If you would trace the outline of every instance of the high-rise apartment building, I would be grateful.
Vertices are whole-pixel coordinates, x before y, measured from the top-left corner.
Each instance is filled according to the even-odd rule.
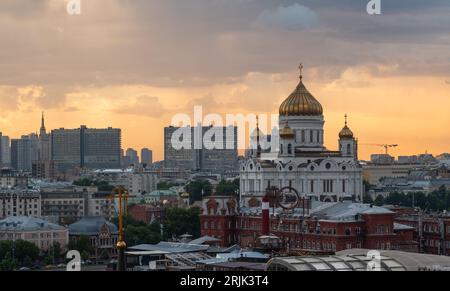
[[[10,140],[8,136],[3,136],[1,132],[0,133],[0,166],[3,167],[7,167],[11,166],[11,157]]]
[[[148,165],[152,164],[153,161],[152,152],[151,150],[147,148],[143,148],[141,151],[141,163],[144,164]]]
[[[31,172],[33,160],[34,161],[38,160],[39,146],[39,140],[37,135],[33,133],[34,134],[24,135],[19,139],[15,139],[11,140],[11,166],[18,171]]]
[[[126,156],[127,156],[131,165],[135,165],[139,164],[139,158],[136,150],[132,149],[133,148],[128,148],[126,152]]]
[[[215,127],[211,126],[205,127],[189,127],[181,128],[172,126],[164,128],[164,149],[165,167],[170,168],[178,168],[196,171],[204,171],[218,173],[230,172],[237,171],[238,163],[237,136],[237,127],[232,126],[226,127]],[[177,130],[184,131],[183,135],[178,134]]]
[[[121,147],[121,130],[112,128],[100,129],[90,129],[85,126],[75,129],[62,129],[53,130],[51,136],[51,142],[52,158],[58,171],[64,171],[78,167],[95,168],[113,168],[120,167]]]

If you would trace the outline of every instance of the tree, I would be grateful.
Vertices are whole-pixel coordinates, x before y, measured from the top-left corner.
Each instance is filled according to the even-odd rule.
[[[7,268],[9,266],[13,263],[14,265],[29,266],[31,262],[38,259],[39,255],[39,248],[33,243],[23,240],[18,240],[14,241],[0,241],[0,262],[2,262],[3,267]]]
[[[89,252],[85,251],[82,251],[81,254],[81,259],[83,260],[87,260],[89,257]]]
[[[401,192],[392,192],[385,198],[384,203],[389,204],[397,205],[407,207],[418,207],[422,209],[426,209],[434,211],[450,210],[450,191],[444,187],[440,187],[439,189],[426,194],[423,192],[411,192],[406,194]]]
[[[378,206],[381,206],[385,204],[384,202],[384,198],[380,195],[379,196],[378,195],[374,201],[374,204]]]
[[[80,178],[82,179],[75,180],[73,183],[73,185],[78,186],[91,186],[93,185],[93,181],[87,178]]]
[[[364,194],[363,199],[363,203],[369,204],[373,204],[374,202],[370,195],[366,194]]]
[[[162,181],[158,183],[157,184],[157,190],[168,190],[172,187],[177,186],[177,184],[171,183],[166,181]]]
[[[0,271],[13,271],[16,267],[17,266],[16,261],[12,258],[10,253],[9,252],[2,258],[4,259],[0,260]]]
[[[219,183],[216,187],[216,194],[219,195],[233,196],[237,195],[237,194],[239,190],[239,179],[234,179],[236,180],[230,181],[223,180],[219,182]]]
[[[52,246],[51,245],[47,251],[46,250],[46,255],[45,259],[49,258],[50,262],[48,263],[46,261],[46,264],[56,264],[54,263],[62,258],[63,254],[60,244],[58,242],[54,242]]]
[[[189,196],[191,204],[196,201],[201,201],[202,199],[202,195],[207,196],[211,195],[213,186],[211,184],[208,180],[194,180],[196,181],[191,181],[186,187],[186,191],[190,194]]]
[[[71,240],[69,243],[68,248],[71,250],[76,250],[80,252],[80,254],[86,253],[87,254],[86,258],[89,257],[89,253],[91,253],[94,249],[90,242],[90,240],[88,236],[81,236],[76,239]]]
[[[164,229],[169,237],[174,236],[178,236],[187,233],[191,234],[195,237],[200,235],[200,224],[199,217],[200,209],[195,207],[187,209],[175,208],[168,208],[166,211],[166,218],[164,222]]]

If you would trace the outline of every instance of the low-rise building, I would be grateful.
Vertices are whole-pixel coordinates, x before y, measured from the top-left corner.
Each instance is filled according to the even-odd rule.
[[[0,221],[0,240],[10,240],[15,241],[21,239],[33,243],[40,249],[44,251],[55,244],[58,243],[63,250],[67,247],[69,240],[68,231],[65,227],[37,218],[30,216],[11,216]]]
[[[411,250],[412,238],[412,229],[403,228],[400,224],[394,226],[394,219],[395,213],[387,209],[367,204],[357,203],[352,203],[348,201],[338,202],[323,202],[313,201],[297,208],[286,211],[272,203],[270,209],[269,224],[268,228],[271,234],[279,238],[282,249],[287,250],[318,252],[334,252],[346,249],[357,248],[384,249],[394,249]],[[239,244],[243,247],[255,247],[259,243],[258,239],[262,234],[262,207],[255,201],[254,207],[239,207],[233,197],[219,196],[211,196],[203,200],[200,218],[201,228],[201,234],[219,238],[224,246]],[[405,248],[405,236],[408,243]]]
[[[40,192],[36,190],[21,189],[17,189],[6,189],[0,190],[0,218],[4,218],[12,216],[26,216],[41,217],[41,199]]]
[[[97,187],[79,187],[69,186],[71,187],[55,188],[41,188],[42,206],[42,216],[49,217],[61,223],[69,223],[87,216],[101,216],[107,219],[111,219],[115,214],[114,201],[110,199],[111,193],[98,191]]]
[[[8,168],[5,168],[0,170],[0,189],[22,188],[27,188],[28,184],[28,175],[22,173],[18,173],[18,172]]]
[[[118,230],[117,226],[101,217],[85,217],[80,220],[68,226],[70,241],[75,241],[84,236],[89,238],[89,241],[92,247],[92,251],[89,255],[89,259],[99,259],[106,253],[111,258],[117,257],[117,251],[116,246],[118,238]]]
[[[410,214],[398,215],[395,219],[396,222],[412,227],[414,231],[414,240],[418,242],[418,251],[423,253],[450,256],[450,216],[445,214],[437,215],[417,213],[415,214]]]
[[[155,221],[160,222],[164,219],[165,213],[165,209],[162,205],[156,204],[158,205],[152,204],[137,204],[135,205],[131,205],[128,209],[128,215],[135,220],[145,222],[143,223],[149,224]]]

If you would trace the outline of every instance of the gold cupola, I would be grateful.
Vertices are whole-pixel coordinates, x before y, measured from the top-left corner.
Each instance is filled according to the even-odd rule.
[[[340,130],[339,137],[341,139],[345,139],[345,138],[349,139],[353,139],[353,133],[350,129],[347,124],[347,115],[345,115],[345,125],[341,131]]]
[[[302,70],[304,66],[300,65],[300,81],[296,88],[284,102],[280,105],[279,110],[279,114],[283,116],[302,116],[300,115],[309,116],[321,116],[323,113],[323,109],[321,105],[307,89],[303,83],[302,78]]]
[[[279,133],[280,138],[285,139],[293,139],[295,138],[295,134],[294,130],[290,127],[289,128],[288,119],[286,115],[285,125],[284,128],[281,129]]]

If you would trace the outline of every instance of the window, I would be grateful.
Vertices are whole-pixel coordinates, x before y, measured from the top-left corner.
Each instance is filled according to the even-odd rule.
[[[301,140],[304,144],[305,140],[305,132],[303,129],[301,132]]]
[[[347,144],[347,154],[351,154],[351,148],[350,144]]]
[[[314,181],[312,180],[310,181],[310,185],[311,193],[315,192],[314,191]]]
[[[290,144],[288,144],[288,154],[292,154],[292,145]]]
[[[313,140],[313,132],[314,131],[310,130],[310,141],[312,144]]]
[[[326,193],[332,193],[333,191],[333,180],[329,179],[325,179],[327,180],[323,180],[323,191]]]

